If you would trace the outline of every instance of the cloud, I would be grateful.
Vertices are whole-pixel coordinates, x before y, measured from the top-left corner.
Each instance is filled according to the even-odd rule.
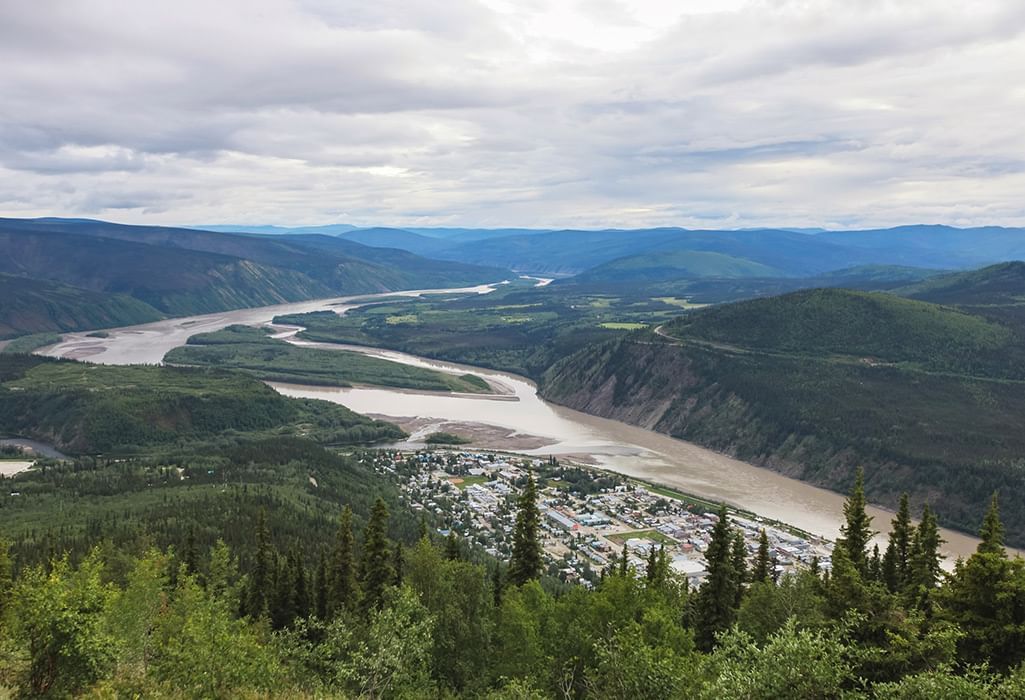
[[[716,0],[675,3],[650,0],[380,0],[239,0],[136,3],[126,0],[37,0],[0,6],[0,209],[11,215],[100,215],[144,223],[330,223],[343,216],[358,225],[601,226],[694,225],[856,226],[938,221],[956,224],[1024,224],[1025,135],[1018,126],[1025,102],[1025,6],[1014,0],[936,3],[925,0]]]

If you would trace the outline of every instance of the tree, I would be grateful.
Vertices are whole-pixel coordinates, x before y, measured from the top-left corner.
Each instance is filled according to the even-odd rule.
[[[71,567],[66,556],[54,562],[49,573],[42,568],[30,569],[21,576],[12,596],[9,637],[28,653],[22,694],[31,697],[46,695],[57,697],[70,696],[102,677],[114,661],[116,644],[105,623],[106,612],[111,601],[112,591],[102,583],[103,568],[95,549],[76,570]]]
[[[1003,527],[1000,521],[997,501],[994,495],[980,531],[981,540],[976,552],[965,562],[958,564],[948,583],[938,595],[942,603],[940,614],[959,625],[964,635],[958,646],[959,659],[966,663],[987,663],[999,669],[1011,668],[1021,663],[1025,657],[1025,561],[1020,558],[1009,560],[1002,544]]]
[[[743,534],[737,529],[733,534],[733,539],[731,555],[731,562],[735,584],[735,598],[734,607],[739,609],[744,590],[744,584],[747,578],[746,557],[747,553],[745,540]]]
[[[764,528],[760,530],[758,549],[751,574],[751,581],[755,583],[767,581],[772,581],[772,573],[773,569],[771,560],[768,540],[766,532]]]
[[[536,504],[537,496],[535,483],[532,474],[528,474],[528,481],[520,500],[515,524],[512,554],[508,574],[508,578],[511,583],[518,586],[539,577],[542,570],[542,552],[538,534],[540,519],[540,514]]]
[[[384,599],[385,588],[393,581],[394,575],[391,565],[390,546],[387,537],[388,512],[385,502],[380,497],[375,501],[363,538],[363,557],[361,567],[364,610],[379,609]]]
[[[326,558],[322,549],[319,555],[314,584],[314,613],[318,619],[323,620],[327,619],[328,615],[328,608],[330,596],[330,587],[328,579],[328,574]]]
[[[908,581],[912,539],[914,531],[910,518],[908,495],[905,491],[901,497],[897,514],[891,522],[891,530],[887,547],[883,557],[881,571],[882,579],[892,593],[904,588]]]
[[[866,503],[864,489],[864,471],[860,466],[856,472],[855,482],[851,492],[844,504],[843,511],[845,521],[841,529],[841,538],[837,540],[837,545],[845,549],[850,562],[863,577],[867,577],[868,571],[867,546],[873,534],[871,527],[872,518],[866,514]]]
[[[1004,554],[1004,529],[999,516],[998,494],[994,493],[991,497],[991,501],[979,533],[981,541],[976,550],[980,553]]]
[[[394,578],[393,585],[398,586],[402,586],[404,575],[404,554],[403,547],[401,542],[397,542],[394,547],[393,564]]]
[[[251,617],[257,618],[270,613],[270,604],[275,592],[273,577],[273,571],[276,556],[271,548],[266,521],[266,511],[261,508],[258,514],[256,529],[256,550],[254,564],[250,573],[246,610]]]
[[[940,547],[943,542],[940,536],[936,519],[929,506],[924,505],[920,524],[914,531],[905,584],[905,590],[909,593],[911,603],[927,612],[931,610],[930,598],[942,575]]]
[[[334,549],[331,560],[329,577],[330,591],[328,606],[328,615],[335,615],[344,610],[354,608],[358,592],[355,560],[353,528],[352,524],[353,516],[350,506],[345,506],[341,515]]]
[[[707,564],[707,574],[699,589],[695,598],[694,616],[695,640],[700,649],[709,650],[713,648],[717,634],[725,631],[733,624],[736,612],[737,590],[740,584],[734,567],[732,547],[734,540],[725,505],[720,508],[705,557]]]
[[[461,559],[461,548],[459,540],[454,529],[450,529],[446,542],[445,554],[446,558],[452,561],[457,561]]]

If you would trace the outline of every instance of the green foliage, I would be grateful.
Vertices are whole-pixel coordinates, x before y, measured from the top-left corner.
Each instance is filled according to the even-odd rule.
[[[57,333],[98,328],[132,325],[159,320],[162,316],[156,309],[127,295],[96,292],[52,281],[0,274],[0,338],[27,336],[19,339],[13,351],[9,345],[6,352],[29,352],[37,347],[57,342]],[[28,338],[39,339],[32,342]],[[31,348],[34,342],[40,343]]]
[[[701,650],[710,651],[715,644],[717,636],[729,629],[735,621],[736,611],[741,596],[744,574],[738,563],[738,557],[735,552],[735,542],[734,531],[730,525],[726,509],[724,504],[720,509],[705,555],[708,572],[694,599],[693,616],[696,640]]]
[[[61,337],[58,333],[44,332],[18,337],[10,342],[0,350],[0,353],[17,354],[29,354],[40,348],[60,342]]]
[[[710,685],[708,697],[774,700],[778,698],[812,699],[838,697],[849,680],[852,669],[848,648],[836,634],[799,628],[794,622],[789,621],[761,647],[743,632],[731,632],[722,638],[710,661],[715,679]]]
[[[867,546],[874,533],[871,529],[872,518],[866,514],[866,502],[864,488],[864,471],[859,467],[856,471],[854,485],[843,507],[844,523],[841,527],[841,537],[837,542],[838,546],[844,548],[848,559],[858,572],[864,577],[868,576],[869,566],[867,558]]]
[[[243,326],[231,326],[221,331],[193,336],[186,345],[172,349],[164,358],[167,363],[181,365],[236,369],[264,380],[333,386],[350,386],[355,383],[421,390],[473,393],[488,392],[490,388],[488,384],[474,375],[461,376],[403,364],[350,351],[302,347],[269,336],[260,329]]]
[[[513,536],[513,549],[508,575],[509,581],[515,585],[522,585],[539,576],[542,569],[541,546],[539,536],[540,514],[536,504],[537,496],[536,487],[532,472],[528,476],[528,482],[520,498]]]
[[[217,370],[148,366],[103,366],[0,354],[0,430],[48,441],[69,452],[133,451],[151,445],[176,445],[230,434],[303,435],[329,443],[356,443],[399,438],[404,434],[391,424],[367,419],[343,407],[326,402],[288,399],[253,378]]]
[[[429,445],[456,445],[467,444],[473,441],[461,436],[445,432],[435,432],[430,434],[426,437],[424,442]]]

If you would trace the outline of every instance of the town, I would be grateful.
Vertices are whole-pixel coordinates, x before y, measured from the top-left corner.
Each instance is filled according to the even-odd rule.
[[[718,518],[714,506],[671,491],[577,464],[488,451],[433,450],[410,452],[382,451],[367,454],[375,469],[397,481],[409,506],[441,524],[438,530],[443,537],[453,533],[460,542],[504,560],[510,556],[517,503],[532,472],[536,482],[541,523],[541,540],[549,575],[591,588],[614,559],[625,554],[635,570],[642,573],[652,548],[664,548],[672,570],[695,588],[706,575],[705,551]],[[766,531],[776,579],[801,567],[817,566],[829,570],[833,543],[748,514],[729,510],[732,525],[743,534],[750,559],[757,552],[761,530]]]

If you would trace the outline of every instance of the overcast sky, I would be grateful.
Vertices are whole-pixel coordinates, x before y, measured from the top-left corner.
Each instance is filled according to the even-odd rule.
[[[129,222],[179,224],[221,223],[585,227],[671,225],[712,228],[768,225],[854,227],[920,222],[1025,225],[1025,2],[1018,0],[189,0],[3,0],[0,4],[0,214],[85,216]]]

